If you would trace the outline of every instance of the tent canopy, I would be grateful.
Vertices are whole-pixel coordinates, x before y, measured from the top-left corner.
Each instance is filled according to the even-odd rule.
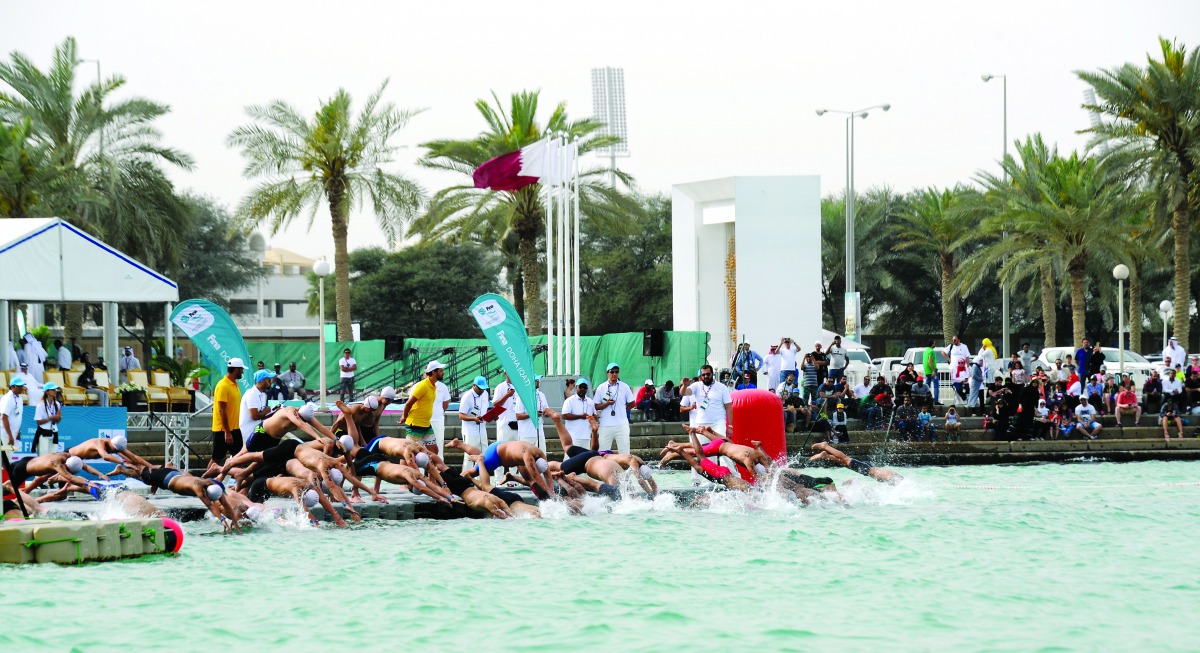
[[[0,294],[4,299],[34,302],[107,302],[130,303],[155,302],[178,302],[178,284],[59,218],[33,218],[28,219],[0,219]]]

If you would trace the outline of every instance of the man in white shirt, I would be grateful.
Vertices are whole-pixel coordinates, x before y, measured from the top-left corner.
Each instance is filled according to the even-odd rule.
[[[1087,397],[1082,397],[1079,404],[1075,409],[1077,428],[1087,439],[1096,439],[1102,428],[1101,424],[1096,418],[1096,409],[1090,405]]]
[[[632,409],[636,403],[634,395],[628,385],[619,380],[620,365],[612,361],[606,368],[608,380],[598,385],[593,396],[596,410],[599,416],[599,450],[610,450],[615,440],[618,453],[626,454],[630,453],[630,429],[627,411]]]
[[[540,381],[541,375],[536,375],[535,380],[535,386],[537,406],[532,413],[524,405],[519,395],[515,397],[514,406],[514,412],[516,416],[518,425],[518,438],[523,441],[545,450],[544,436],[541,423],[541,416],[548,407],[548,402],[546,397],[540,389]]]
[[[502,407],[503,411],[496,420],[496,442],[514,441],[518,439],[517,422],[514,410],[515,398],[515,387],[512,383],[507,373],[505,373],[505,381],[499,383],[493,393],[493,405]],[[492,475],[496,478],[503,478],[506,470],[501,466]]]
[[[708,426],[723,437],[728,433],[726,420],[730,413],[732,401],[730,390],[723,384],[714,382],[714,371],[711,365],[706,364],[700,368],[699,381],[690,386],[695,405],[696,419],[695,426],[700,427]],[[711,457],[714,463],[725,466],[732,470],[737,468],[730,459],[723,457]],[[708,444],[712,439],[700,434],[695,434],[702,444]]]
[[[829,367],[828,376],[836,381],[844,379],[845,371],[848,361],[848,352],[842,345],[841,337],[835,335],[832,342],[828,347],[826,351],[829,359]]]
[[[252,443],[256,433],[256,429],[268,415],[267,405],[268,399],[265,392],[270,386],[275,376],[274,372],[264,369],[255,371],[254,382],[248,390],[242,395],[239,413],[239,426],[245,443],[242,451],[257,451],[260,449],[251,449]]]
[[[789,371],[783,374],[784,380],[776,386],[776,394],[782,398],[786,398],[796,386],[796,377],[795,372]]]
[[[25,388],[25,383],[22,379],[18,378],[10,381],[9,389],[0,400],[0,442],[6,445],[15,446],[20,438],[20,432],[23,416],[24,405],[21,395]]]
[[[464,442],[481,450],[488,449],[488,440],[486,430],[486,425],[482,420],[483,415],[488,411],[489,405],[488,385],[487,380],[484,376],[476,376],[471,389],[463,393],[460,398],[459,417],[462,423],[462,434]]]
[[[123,355],[119,358],[119,381],[123,384],[128,381],[128,371],[141,369],[141,362],[133,355],[132,347],[126,346],[123,351]]]
[[[55,340],[55,346],[57,350],[56,355],[56,361],[60,370],[70,370],[73,364],[73,353],[70,347],[59,340]]]
[[[339,395],[342,402],[352,401],[354,395],[355,373],[357,369],[357,362],[351,355],[351,350],[347,347],[343,352],[343,358],[338,360],[340,373],[340,386]]]
[[[575,384],[576,392],[566,399],[562,407],[561,415],[565,426],[575,445],[590,448],[591,432],[591,426],[588,417],[595,417],[597,413],[594,401],[588,395],[590,388],[590,381],[585,377],[580,377]]]
[[[960,339],[956,334],[952,339],[952,342],[942,353],[952,368],[956,367],[959,360],[967,360],[971,357],[969,349]]]
[[[1180,346],[1176,337],[1172,335],[1168,341],[1162,352],[1164,363],[1170,358],[1172,367],[1177,366],[1184,367],[1187,363],[1187,356],[1184,348]]]
[[[1174,401],[1182,405],[1184,385],[1176,373],[1163,373],[1162,380],[1162,392],[1164,401]]]
[[[436,394],[430,424],[433,430],[433,434],[437,445],[439,458],[443,455],[444,449],[445,427],[445,412],[451,400],[451,396],[448,387],[440,380],[435,382]]]
[[[780,371],[781,379],[788,371],[797,372],[797,367],[796,359],[801,350],[790,337],[785,337],[777,347],[777,352],[780,357]],[[796,377],[799,378],[798,372]]]

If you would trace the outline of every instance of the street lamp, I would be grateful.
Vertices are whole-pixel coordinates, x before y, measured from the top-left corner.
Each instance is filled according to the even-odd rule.
[[[852,111],[824,109],[817,109],[816,114],[821,117],[827,113],[846,115],[846,150],[847,171],[846,194],[846,234],[845,239],[846,315],[854,315],[855,334],[844,334],[852,340],[859,340],[858,329],[860,329],[859,311],[856,303],[852,305],[855,288],[855,230],[854,169],[854,118],[866,119],[870,111],[878,108],[885,112],[890,110],[891,104],[886,103]]]
[[[322,259],[315,262],[313,266],[313,272],[318,276],[319,286],[319,368],[320,390],[320,409],[325,410],[327,389],[326,366],[325,320],[324,285],[324,279],[331,271],[331,264],[326,260]]]
[[[1118,280],[1118,308],[1119,320],[1118,337],[1119,371],[1122,376],[1125,371],[1124,367],[1125,361],[1124,350],[1124,322],[1123,299],[1123,283],[1129,276],[1129,270],[1127,266],[1123,264],[1119,264],[1112,269],[1113,277]]]
[[[1010,299],[1008,287],[1002,287],[1002,355],[1006,360],[1010,355],[1009,347],[1010,333]],[[982,74],[981,79],[986,83],[995,78],[1001,78],[1003,82],[1003,160],[1007,159],[1007,74],[1001,75]],[[1004,182],[1008,182],[1007,170],[1002,166]]]
[[[1163,347],[1166,349],[1168,333],[1168,320],[1173,314],[1173,303],[1169,300],[1163,300],[1159,305],[1159,312],[1163,322]]]

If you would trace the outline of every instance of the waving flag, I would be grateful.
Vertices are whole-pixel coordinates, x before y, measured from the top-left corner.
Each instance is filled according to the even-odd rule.
[[[495,157],[487,161],[477,168],[473,174],[475,187],[501,191],[513,191],[537,183],[544,172],[547,149],[547,141],[543,139],[519,150]]]
[[[225,373],[229,359],[240,358],[249,365],[250,358],[247,347],[238,329],[228,314],[218,306],[206,300],[190,299],[179,304],[172,312],[169,320],[189,337],[199,350],[202,361],[213,373],[213,378],[217,379]],[[238,382],[242,392],[247,391],[253,382],[252,375],[247,374]]]
[[[469,310],[483,332],[520,398],[523,405],[536,406],[537,400],[533,359],[526,330],[520,316],[510,302],[497,295],[489,293],[480,296],[472,304]]]

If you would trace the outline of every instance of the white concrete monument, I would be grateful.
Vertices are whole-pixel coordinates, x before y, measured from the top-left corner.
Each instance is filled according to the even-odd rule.
[[[729,366],[736,343],[744,338],[762,356],[785,335],[795,339],[802,352],[808,352],[822,333],[820,184],[818,176],[751,176],[718,179],[673,185],[672,245],[674,330],[705,330],[711,335],[709,362],[719,369]]]

